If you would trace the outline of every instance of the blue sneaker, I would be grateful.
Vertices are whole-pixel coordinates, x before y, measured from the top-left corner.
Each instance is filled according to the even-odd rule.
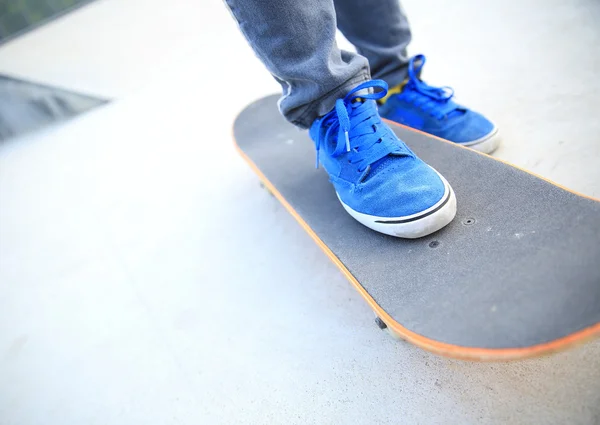
[[[419,55],[412,58],[409,63],[407,80],[401,85],[390,90],[390,94],[380,102],[379,110],[382,117],[456,143],[486,153],[491,153],[499,146],[500,138],[496,126],[482,115],[476,112],[457,104],[453,100],[453,90],[448,87],[432,87],[420,80],[421,71],[426,60],[425,55]]]
[[[438,172],[418,158],[395,134],[379,116],[376,100],[384,97],[387,92],[387,84],[379,79],[363,83],[355,88],[342,99],[338,99],[333,110],[313,123],[309,133],[315,143],[318,167],[320,163],[326,170],[343,206],[350,215],[366,226],[379,232],[398,237],[415,238],[425,236],[438,230],[450,223],[456,214],[456,200],[454,192],[448,183]]]

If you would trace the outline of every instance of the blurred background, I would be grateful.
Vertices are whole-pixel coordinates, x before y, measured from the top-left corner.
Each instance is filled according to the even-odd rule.
[[[47,87],[27,81],[23,81],[6,75],[0,75],[0,142],[24,132],[71,117],[103,103],[103,100],[55,88]],[[89,2],[89,0],[6,0],[0,4],[0,46],[15,38],[44,24]]]
[[[0,41],[4,42],[11,38],[19,35],[63,14],[73,10],[77,7],[87,3],[92,0],[5,0],[0,7]]]
[[[250,50],[223,3],[215,0],[155,0],[0,0],[0,424],[238,424],[376,424],[600,424],[600,343],[593,342],[550,357],[504,364],[476,364],[442,358],[393,340],[374,325],[371,310],[287,212],[259,186],[258,179],[232,148],[231,127],[236,114],[251,101],[279,89]],[[403,3],[414,31],[410,53],[427,54],[426,80],[435,85],[453,85],[459,99],[497,121],[505,141],[495,155],[585,194],[600,197],[600,77],[600,4],[595,0],[489,0],[407,0]],[[340,36],[341,47],[353,48]]]

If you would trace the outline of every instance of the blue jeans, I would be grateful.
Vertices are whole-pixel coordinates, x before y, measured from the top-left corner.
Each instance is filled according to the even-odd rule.
[[[385,80],[390,87],[400,84],[406,78],[408,59],[406,48],[412,38],[408,22],[398,0],[225,0],[244,35],[255,52],[282,87],[283,94],[279,102],[279,109],[286,119],[302,128],[308,128],[316,118],[325,114],[333,108],[336,99],[342,97],[357,85],[372,78]],[[359,54],[338,49],[335,38],[336,26],[356,48]]]

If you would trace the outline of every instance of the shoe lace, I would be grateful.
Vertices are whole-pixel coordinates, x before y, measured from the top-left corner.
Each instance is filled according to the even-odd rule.
[[[371,80],[356,87],[343,98],[336,101],[335,108],[323,117],[318,125],[315,143],[316,151],[316,167],[319,167],[319,152],[323,147],[328,155],[337,157],[348,152],[348,162],[352,164],[358,164],[357,171],[362,173],[368,170],[373,163],[391,154],[399,155],[403,154],[410,155],[410,153],[381,120],[374,101],[385,96],[388,88],[387,83],[381,80]],[[337,136],[332,144],[327,142],[337,131]],[[358,94],[358,92],[369,89],[367,93]]]
[[[408,67],[408,80],[399,96],[405,100],[438,119],[442,119],[448,116],[460,107],[451,100],[454,94],[453,88],[447,86],[439,87],[432,86],[422,81],[419,77],[426,60],[425,55],[417,55],[410,59]]]

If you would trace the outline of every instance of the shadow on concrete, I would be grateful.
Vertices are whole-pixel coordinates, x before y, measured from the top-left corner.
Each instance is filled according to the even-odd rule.
[[[53,87],[40,85],[6,76],[0,74],[0,142],[21,134],[61,121],[65,120],[108,102],[106,99],[101,99],[64,90]]]

